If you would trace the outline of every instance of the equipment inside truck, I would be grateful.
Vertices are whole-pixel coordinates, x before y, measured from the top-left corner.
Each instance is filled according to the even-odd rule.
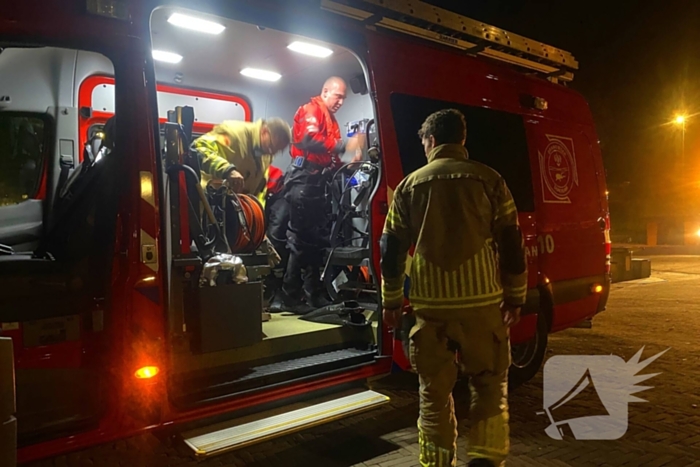
[[[152,13],[151,25],[160,113],[168,116],[162,127],[166,200],[170,203],[167,224],[170,276],[171,392],[176,405],[191,406],[261,387],[348,369],[375,361],[378,298],[376,282],[370,259],[369,205],[380,178],[374,112],[362,63],[350,49],[238,21],[212,17],[181,9],[161,8]],[[302,314],[286,311],[269,313],[269,300],[281,282],[273,271],[279,254],[265,238],[264,207],[260,200],[248,194],[236,194],[225,188],[202,187],[198,155],[189,146],[203,131],[202,121],[216,125],[223,120],[281,118],[292,126],[296,110],[320,93],[326,78],[338,75],[348,83],[347,98],[336,116],[344,140],[360,132],[368,135],[361,162],[351,162],[352,154],[343,156],[344,166],[334,174],[325,192],[329,213],[329,244],[318,246],[326,250],[321,280],[334,305]],[[272,165],[285,173],[291,161],[288,147],[275,156]],[[222,109],[218,100],[199,101],[214,94],[236,100],[239,106]],[[159,92],[167,84],[190,90],[190,96]]]
[[[162,7],[152,14],[153,57],[171,59],[177,54],[177,64],[155,59],[156,90],[162,155],[159,200],[163,234],[141,253],[146,265],[162,264],[167,270],[169,354],[166,371],[173,403],[185,408],[277,384],[341,372],[375,363],[377,336],[377,280],[370,262],[369,205],[380,179],[374,111],[363,65],[353,52],[342,47],[245,23]],[[111,268],[110,245],[117,231],[114,212],[123,176],[112,167],[122,159],[118,156],[99,161],[105,123],[116,113],[114,64],[102,54],[49,47],[5,48],[0,61],[2,156],[4,170],[0,236],[3,278],[2,333],[12,336],[24,363],[18,366],[20,432],[25,444],[98,420],[101,391],[81,380],[96,382],[77,362],[98,355],[112,322],[105,290]],[[225,120],[256,120],[279,116],[291,125],[296,110],[320,93],[324,81],[334,75],[348,82],[347,99],[336,115],[344,139],[361,131],[368,135],[361,163],[346,165],[336,173],[326,199],[332,211],[322,282],[337,306],[304,315],[268,312],[267,303],[274,289],[265,286],[272,274],[268,242],[260,242],[265,232],[259,201],[252,196],[224,194],[200,200],[194,187],[200,175],[186,164],[190,142]],[[63,384],[64,373],[76,389],[65,403],[47,397],[51,407],[25,403],[24,398]],[[219,35],[176,26],[170,19],[176,13],[224,27]],[[34,293],[36,275],[57,277],[61,294]],[[57,371],[39,373],[33,359],[42,359],[46,348],[55,351]],[[274,71],[280,74],[278,81],[267,81],[240,74],[246,67]],[[273,165],[285,172],[291,160],[288,147],[274,157]],[[90,209],[98,209],[101,232],[98,238],[90,226]],[[312,45],[301,50],[322,51],[324,56],[311,56],[288,48],[292,43]],[[74,258],[89,259],[90,269],[73,270]],[[152,203],[155,199],[152,180],[141,179],[142,197],[151,186]],[[67,192],[72,206],[70,215],[63,215],[62,200]],[[238,261],[239,280],[233,280],[229,266]],[[76,197],[66,191],[70,185],[80,192]],[[204,227],[202,239],[190,234]],[[191,115],[193,121],[183,123],[181,115]],[[176,151],[167,143],[185,143]],[[226,232],[216,242],[216,228]],[[206,204],[216,216],[208,219]],[[69,364],[59,359],[70,353]]]
[[[376,355],[377,297],[376,276],[370,263],[369,205],[380,178],[373,108],[362,63],[346,48],[240,22],[177,10],[225,26],[221,34],[213,35],[178,27],[168,21],[176,10],[158,8],[152,15],[153,49],[180,53],[179,63],[155,62],[162,173],[160,204],[164,235],[152,241],[156,248],[141,252],[148,265],[160,260],[160,251],[166,255],[169,301],[168,318],[170,351],[167,372],[173,403],[186,408],[265,387],[345,371],[373,363]],[[2,49],[0,117],[2,182],[0,253],[3,261],[2,333],[12,337],[21,360],[17,372],[20,397],[17,404],[22,445],[93,426],[104,406],[100,380],[87,369],[106,344],[104,333],[113,325],[105,289],[111,269],[111,244],[117,230],[114,212],[125,170],[120,157],[104,157],[105,123],[116,114],[114,67],[110,60],[98,53],[49,47],[7,48]],[[167,156],[184,157],[191,141],[225,120],[255,120],[278,116],[291,124],[296,109],[320,93],[324,80],[337,75],[348,81],[348,96],[336,115],[343,137],[363,131],[368,135],[362,162],[344,166],[335,176],[327,200],[333,211],[323,281],[337,307],[304,315],[267,312],[267,302],[273,291],[264,284],[271,275],[267,243],[259,241],[265,225],[261,217],[221,217],[213,197],[206,198],[217,217],[199,246],[188,233],[207,222],[204,203],[195,197],[192,181],[172,172],[173,161]],[[228,263],[212,267],[211,259],[225,253],[246,267],[242,284],[226,280]],[[240,74],[246,66],[274,70],[282,75],[277,82],[264,81]],[[294,42],[307,42],[331,51],[327,57],[305,55],[287,47]],[[242,209],[260,209],[259,201],[252,196],[218,197]],[[220,244],[206,253],[216,222],[222,222],[230,250]],[[41,397],[47,404],[36,404],[37,395],[68,384],[75,389],[62,398]],[[291,160],[288,148],[276,155],[273,164],[284,172]],[[178,129],[186,129],[187,144],[174,153],[167,142],[184,141]],[[90,226],[92,208],[98,211],[99,236]],[[176,123],[183,111],[194,118],[189,124]],[[51,277],[37,290],[36,277]],[[141,179],[142,196],[150,180]],[[51,372],[35,369],[49,364]],[[192,201],[199,209],[188,210]]]

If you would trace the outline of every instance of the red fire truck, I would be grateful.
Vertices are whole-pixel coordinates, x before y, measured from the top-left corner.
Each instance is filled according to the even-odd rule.
[[[530,288],[522,322],[512,330],[514,384],[526,381],[538,371],[544,358],[548,335],[590,319],[605,307],[609,285],[609,223],[604,170],[592,116],[584,98],[567,87],[579,65],[570,53],[414,0],[331,0],[288,2],[268,0],[207,1],[49,0],[6,3],[0,9],[0,335],[13,339],[17,392],[16,422],[4,424],[2,437],[17,430],[21,463],[152,430],[174,430],[199,456],[207,456],[384,404],[388,398],[367,388],[369,379],[408,367],[399,338],[382,325],[377,244],[393,189],[405,175],[426,163],[416,131],[427,115],[446,106],[459,109],[467,116],[469,156],[501,172],[514,195],[527,245]],[[265,254],[244,254],[247,282],[211,287],[203,279],[211,235],[197,229],[197,172],[183,162],[188,142],[223,120],[255,120],[276,116],[291,121],[296,109],[318,93],[325,78],[335,75],[346,78],[352,90],[336,117],[350,135],[362,130],[369,136],[363,164],[343,168],[340,198],[334,204],[335,220],[348,213],[350,236],[330,251],[324,277],[332,295],[351,294],[364,318],[360,323],[304,320],[294,315],[262,313]],[[290,157],[278,154],[273,164],[284,170]]]

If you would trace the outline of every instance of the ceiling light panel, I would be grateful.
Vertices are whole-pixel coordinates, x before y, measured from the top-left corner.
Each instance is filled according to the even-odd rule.
[[[296,41],[290,44],[289,44],[287,48],[298,53],[321,58],[325,58],[331,55],[333,52],[331,49],[317,45],[312,44],[299,41]]]
[[[274,82],[279,80],[281,78],[281,74],[271,71],[259,69],[251,68],[244,68],[240,73],[245,76],[266,81]]]
[[[153,50],[152,53],[154,60],[175,64],[180,62],[184,58],[180,55],[172,52],[163,51],[159,50]]]
[[[173,13],[168,19],[169,23],[179,27],[196,31],[209,34],[220,34],[225,30],[225,26],[218,23],[191,16],[178,13]]]

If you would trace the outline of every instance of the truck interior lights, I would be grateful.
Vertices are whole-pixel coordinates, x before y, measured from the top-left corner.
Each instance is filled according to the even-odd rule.
[[[271,71],[259,69],[251,68],[244,68],[240,73],[244,76],[262,80],[267,81],[273,82],[277,81],[281,78],[281,74]]]
[[[175,26],[200,32],[215,35],[220,34],[225,30],[225,26],[214,22],[191,16],[178,13],[173,13],[168,19],[169,23]]]
[[[329,56],[334,52],[330,49],[325,47],[299,41],[295,41],[288,45],[287,48],[295,52],[315,57],[324,58]]]
[[[152,53],[154,60],[175,64],[180,62],[183,57],[178,54],[170,52],[157,50],[153,50]]]

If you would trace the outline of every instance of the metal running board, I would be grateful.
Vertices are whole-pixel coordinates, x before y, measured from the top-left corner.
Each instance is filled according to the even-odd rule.
[[[389,402],[389,397],[370,390],[358,393],[273,416],[227,428],[198,435],[194,432],[183,433],[185,444],[191,448],[198,457],[208,457],[288,434],[372,409]]]

